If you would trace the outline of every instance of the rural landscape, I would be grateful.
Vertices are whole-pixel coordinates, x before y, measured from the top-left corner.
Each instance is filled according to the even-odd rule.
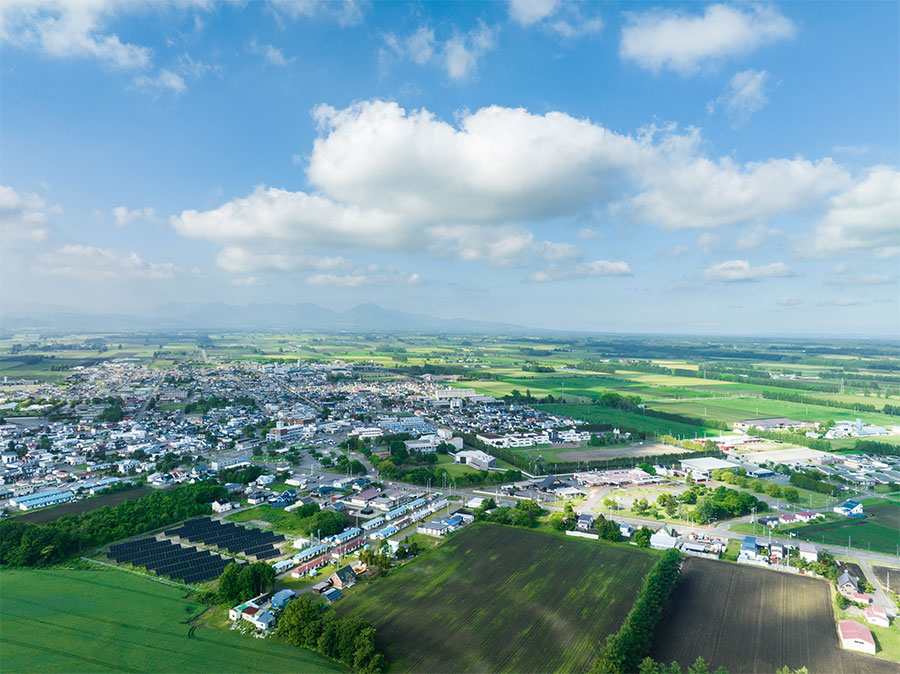
[[[0,22],[0,674],[900,674],[900,3],[895,1],[672,0],[1,0]]]

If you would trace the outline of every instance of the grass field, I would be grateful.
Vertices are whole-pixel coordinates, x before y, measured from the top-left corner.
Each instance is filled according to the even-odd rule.
[[[635,548],[495,525],[474,524],[388,577],[358,586],[336,607],[341,615],[359,616],[377,626],[379,642],[387,649],[395,672],[582,672],[588,669],[598,643],[620,627],[644,576],[657,559],[655,554]]]
[[[303,518],[294,512],[287,512],[283,509],[275,508],[267,504],[263,504],[227,516],[223,519],[238,523],[244,523],[256,520],[268,523],[275,531],[297,535],[305,535],[300,526]]]
[[[668,434],[687,437],[703,436],[706,430],[712,430],[704,427],[661,419],[632,412],[602,407],[597,405],[567,404],[560,405],[536,405],[535,407],[551,413],[572,417],[591,423],[606,423],[644,431],[656,434]]]
[[[795,669],[806,666],[810,672],[827,672],[831,674],[866,674],[897,673],[897,665],[886,660],[842,650],[839,645],[833,614],[830,589],[826,581],[716,561],[688,558],[683,566],[683,579],[673,594],[665,615],[655,634],[651,655],[654,659],[665,662],[677,661],[685,667],[701,655],[712,668],[723,666],[734,674],[770,674],[786,664]]]
[[[830,544],[845,546],[849,543],[849,547],[893,554],[897,554],[900,537],[900,505],[881,500],[881,505],[867,506],[864,511],[868,518],[863,520],[841,517],[829,521],[809,524],[788,529],[799,538],[815,543]]]
[[[190,621],[202,612],[206,606],[184,599],[184,590],[117,571],[69,570],[5,570],[0,578],[2,597],[0,604],[0,659],[4,672],[222,672],[289,671],[317,672],[344,671],[340,666],[314,653],[272,641],[261,641],[233,632],[223,632],[199,625],[192,633]]]

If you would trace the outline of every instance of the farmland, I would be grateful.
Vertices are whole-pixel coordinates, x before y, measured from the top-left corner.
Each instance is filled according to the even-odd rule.
[[[113,506],[124,501],[142,497],[154,491],[148,487],[138,487],[129,490],[102,495],[55,507],[28,512],[24,514],[16,516],[18,521],[41,524],[55,520],[67,515],[80,514],[106,506]]]
[[[701,426],[647,416],[639,413],[587,404],[545,404],[534,406],[549,413],[577,418],[589,423],[604,424],[610,424],[638,430],[656,434],[666,434],[689,437],[702,437],[707,429]]]
[[[884,660],[842,650],[839,645],[832,609],[830,589],[825,581],[715,561],[690,558],[685,561],[683,579],[674,592],[665,615],[656,633],[651,654],[654,659],[666,662],[692,663],[700,655],[714,667],[723,666],[731,672],[769,674],[785,664],[792,668],[807,667],[810,672],[829,672],[835,674],[877,674],[897,671],[896,665]]]
[[[274,642],[257,641],[233,632],[220,631],[189,623],[205,609],[204,605],[184,599],[184,590],[116,571],[66,570],[29,571],[4,569],[2,579],[0,657],[5,672],[97,672],[116,671],[139,672],[218,672],[259,671],[261,661],[273,670],[315,672],[344,671],[340,666],[311,652]]]
[[[839,516],[829,517],[829,521],[804,525],[789,530],[800,538],[816,543],[840,545],[850,545],[857,548],[892,554],[896,554],[900,533],[900,506],[881,499],[879,505],[867,506],[865,512],[868,517],[864,520],[853,519]]]
[[[380,643],[394,663],[391,671],[412,672],[508,671],[520,672],[585,671],[591,663],[597,644],[619,628],[644,577],[658,557],[653,553],[633,548],[496,525],[475,524],[394,573],[369,585],[359,585],[337,607],[340,614],[363,618],[376,626]]]

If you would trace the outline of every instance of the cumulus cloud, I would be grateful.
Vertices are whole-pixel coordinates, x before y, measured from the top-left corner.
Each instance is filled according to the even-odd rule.
[[[38,254],[38,264],[34,269],[37,273],[47,276],[57,276],[76,279],[107,280],[171,280],[184,275],[185,271],[170,263],[156,263],[145,261],[135,252],[124,251],[78,244],[69,244],[52,251]]]
[[[778,305],[786,307],[790,307],[797,306],[803,303],[800,299],[790,296],[783,296],[776,301]]]
[[[769,76],[766,71],[745,70],[735,74],[731,79],[726,89],[720,97],[706,105],[708,112],[712,113],[720,106],[724,106],[729,117],[737,127],[743,124],[755,113],[767,105],[768,101],[766,86]]]
[[[767,243],[782,233],[778,230],[762,224],[757,225],[743,231],[737,239],[736,246],[739,250],[751,250]]]
[[[620,56],[654,72],[668,68],[684,75],[694,74],[705,64],[727,57],[752,51],[764,45],[794,37],[795,31],[793,23],[774,8],[759,5],[746,9],[720,4],[705,6],[702,16],[657,9],[629,15],[627,24],[622,30]]]
[[[296,20],[302,18],[322,18],[334,21],[343,26],[350,26],[360,24],[364,17],[364,8],[366,3],[361,0],[268,0],[277,15]]]
[[[2,241],[8,244],[12,242],[41,242],[47,240],[50,234],[50,215],[63,213],[59,205],[50,205],[36,193],[19,193],[9,186],[0,185],[0,232]]]
[[[477,70],[479,62],[487,52],[493,48],[495,43],[495,31],[483,23],[468,33],[456,32],[444,41],[436,39],[434,30],[427,26],[421,26],[411,34],[405,37],[389,34],[385,36],[386,49],[381,49],[381,57],[383,61],[390,57],[409,60],[421,66],[432,65],[441,68],[451,80],[462,81],[471,78]]]
[[[536,282],[548,282],[576,278],[598,277],[605,276],[629,276],[633,274],[629,265],[623,261],[612,262],[605,260],[597,260],[590,262],[581,262],[574,264],[552,264],[543,269],[537,271],[529,276],[529,280]]]
[[[259,185],[249,194],[206,211],[187,210],[170,220],[180,234],[258,253],[299,254],[316,247],[428,253],[505,266],[526,266],[542,259],[543,243],[530,230],[528,224],[608,209],[627,220],[673,230],[747,226],[738,244],[748,250],[776,234],[767,223],[773,219],[823,208],[829,196],[844,192],[854,184],[848,170],[829,159],[775,158],[741,164],[729,157],[710,158],[701,151],[702,140],[697,129],[647,128],[634,135],[619,134],[589,120],[557,112],[533,115],[526,110],[493,106],[461,114],[453,125],[424,110],[405,111],[394,102],[364,101],[341,110],[322,105],[312,110],[319,132],[306,166],[308,192]]]
[[[830,199],[828,212],[815,226],[812,234],[804,239],[800,252],[817,257],[824,257],[856,251],[870,251],[878,257],[893,257],[900,249],[900,172],[890,167],[880,166],[870,170],[866,176],[856,182],[852,187]]]
[[[121,228],[140,219],[149,220],[154,220],[156,217],[156,212],[154,208],[150,207],[145,207],[141,209],[129,210],[124,206],[119,206],[112,209],[112,213],[115,224]]]
[[[787,265],[781,262],[776,262],[761,266],[754,267],[746,260],[731,260],[710,266],[705,270],[703,275],[706,280],[726,283],[735,282],[757,281],[769,278],[780,278],[794,276],[795,272]]]

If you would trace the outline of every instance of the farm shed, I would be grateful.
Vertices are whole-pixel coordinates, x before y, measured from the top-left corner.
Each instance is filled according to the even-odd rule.
[[[703,458],[681,460],[680,462],[682,469],[685,473],[689,473],[696,477],[700,477],[704,479],[709,479],[710,475],[713,470],[722,470],[726,469],[733,470],[741,467],[741,464],[731,461],[708,457]]]
[[[876,651],[876,645],[873,637],[868,627],[852,620],[842,620],[838,622],[838,629],[841,642],[843,648],[862,652],[874,655]]]
[[[864,609],[864,611],[867,622],[877,626],[886,627],[890,627],[890,622],[885,608],[869,606]]]

